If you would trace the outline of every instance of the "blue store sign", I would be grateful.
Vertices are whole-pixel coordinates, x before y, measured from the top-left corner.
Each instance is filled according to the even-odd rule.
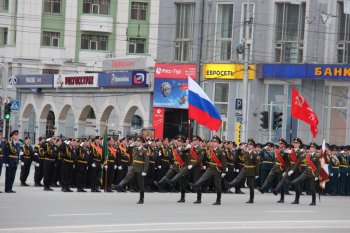
[[[17,75],[16,78],[16,82],[15,86],[19,88],[44,88],[44,87],[48,88],[52,88],[53,86],[54,75]]]
[[[103,87],[143,87],[147,86],[147,72],[145,71],[117,71],[113,72],[109,72],[99,73],[98,84],[98,86]]]

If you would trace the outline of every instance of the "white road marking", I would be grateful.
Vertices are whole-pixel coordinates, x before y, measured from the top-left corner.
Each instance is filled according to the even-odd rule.
[[[313,213],[316,211],[263,211],[266,213]]]
[[[163,231],[167,230],[171,231],[192,230],[202,230],[211,229],[209,230],[226,229],[228,230],[233,229],[292,229],[296,228],[301,229],[326,229],[330,228],[345,229],[350,229],[350,220],[313,220],[308,221],[306,220],[294,221],[245,221],[211,222],[185,222],[163,223],[137,223],[121,224],[99,225],[84,225],[68,226],[46,227],[34,227],[12,228],[0,228],[0,232],[12,232],[16,231],[20,232],[29,231],[38,231],[59,230],[61,231],[65,229],[71,232],[123,232],[154,231]]]
[[[52,214],[47,216],[52,217],[59,217],[74,216],[97,216],[106,215],[110,215],[113,213],[84,213],[80,214]]]

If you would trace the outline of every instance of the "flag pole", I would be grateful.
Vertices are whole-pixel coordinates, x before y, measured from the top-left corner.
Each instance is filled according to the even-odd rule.
[[[107,131],[108,121],[106,121],[106,122],[103,139],[104,146],[103,144],[104,152],[104,157],[105,163],[107,166],[107,168],[105,168],[105,165],[104,167],[105,171],[104,188],[104,192],[107,192],[107,183],[108,177],[107,179],[108,169],[108,153],[107,136]]]
[[[189,117],[188,119],[188,139],[191,140],[190,137],[191,133],[190,130],[191,122]]]

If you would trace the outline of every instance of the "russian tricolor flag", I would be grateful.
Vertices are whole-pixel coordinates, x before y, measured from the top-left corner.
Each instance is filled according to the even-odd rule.
[[[211,102],[209,98],[201,88],[192,78],[188,78],[188,99],[189,107],[188,105],[189,114],[189,118],[197,121],[198,123],[207,127],[212,131],[216,131],[220,128],[221,122],[221,117],[220,113],[213,103]]]

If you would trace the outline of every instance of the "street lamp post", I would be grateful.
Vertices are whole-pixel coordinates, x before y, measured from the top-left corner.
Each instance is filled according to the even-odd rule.
[[[4,77],[3,88],[5,92],[4,92],[5,94],[3,96],[3,103],[2,103],[4,107],[3,108],[2,114],[3,116],[3,114],[5,110],[5,101],[7,98],[7,80],[8,82],[7,77],[8,79],[7,74],[8,76],[7,67],[2,63],[0,63],[0,66],[3,67],[4,73]],[[7,121],[5,118],[3,122],[4,125],[3,134],[5,138],[7,135],[6,133],[7,129],[6,131],[7,125]],[[2,115],[1,117],[2,119]]]

